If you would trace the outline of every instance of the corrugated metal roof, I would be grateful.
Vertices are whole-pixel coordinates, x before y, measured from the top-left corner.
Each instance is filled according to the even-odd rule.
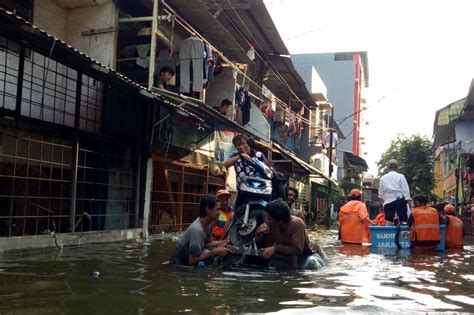
[[[272,146],[274,146],[279,152],[285,156],[286,156],[292,160],[303,169],[306,173],[310,174],[314,174],[326,179],[330,179],[325,175],[323,174],[318,170],[300,158],[294,153],[276,141],[272,139]]]
[[[362,158],[356,155],[351,152],[345,151],[343,151],[344,160],[350,168],[355,170],[357,171],[364,172],[368,170],[368,166],[365,160],[365,159]]]

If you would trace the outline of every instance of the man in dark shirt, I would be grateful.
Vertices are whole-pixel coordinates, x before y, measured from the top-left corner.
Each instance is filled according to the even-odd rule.
[[[161,67],[159,74],[159,78],[158,82],[157,87],[162,89],[169,90],[171,89],[172,83],[171,85],[172,80],[175,75],[175,71],[172,67],[166,66],[162,68]]]
[[[216,221],[219,215],[220,201],[215,195],[207,195],[201,200],[199,212],[199,216],[188,228],[181,237],[170,260],[170,264],[191,265],[195,265],[201,261],[205,262],[214,257],[227,255],[228,251],[224,246],[228,244],[228,240],[218,241],[211,241],[211,237],[212,223]],[[205,251],[205,248],[214,248],[211,250]]]

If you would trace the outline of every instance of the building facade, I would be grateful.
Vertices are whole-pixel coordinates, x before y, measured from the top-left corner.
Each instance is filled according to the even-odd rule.
[[[1,235],[8,237],[57,233],[141,229],[146,233],[181,231],[196,218],[200,198],[223,187],[235,193],[235,174],[222,172],[222,162],[235,152],[230,139],[239,132],[255,138],[259,149],[274,160],[276,168],[286,173],[301,192],[300,207],[314,208],[322,201],[311,197],[310,178],[317,178],[321,185],[327,185],[329,178],[294,152],[309,145],[311,131],[321,125],[318,106],[291,62],[285,55],[289,55],[262,1],[243,6],[232,0],[228,5],[195,4],[192,8],[187,1],[174,1],[170,4],[153,1],[113,1],[27,0],[5,2],[6,10],[0,11],[0,85],[5,87],[0,93],[1,128],[0,205]],[[202,86],[193,84],[202,77],[192,77],[193,88],[189,93],[158,88],[160,67],[167,63],[176,66],[174,79],[183,85],[185,60],[176,63],[174,53],[181,50],[188,40],[199,41],[212,57],[204,63],[206,80]],[[233,102],[230,111],[224,115],[214,109],[224,98]],[[262,29],[261,22],[271,26]]]
[[[352,170],[351,166],[343,161],[351,160],[363,158],[366,141],[366,135],[361,135],[362,124],[366,123],[363,113],[367,108],[367,102],[365,96],[365,90],[369,85],[368,58],[366,52],[345,52],[343,53],[328,53],[298,54],[292,55],[292,60],[296,67],[314,67],[325,86],[327,91],[327,99],[334,107],[334,118],[342,132],[343,137],[338,143],[338,160],[342,162],[338,164],[338,179],[342,179],[346,174]],[[344,152],[352,153],[355,157],[351,156],[347,157]],[[358,164],[365,164],[359,160]],[[353,170],[357,173],[361,170]]]

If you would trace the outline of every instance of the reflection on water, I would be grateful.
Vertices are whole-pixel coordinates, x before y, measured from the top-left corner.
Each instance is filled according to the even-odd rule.
[[[219,268],[198,269],[186,267],[171,267],[165,263],[174,247],[174,241],[153,241],[148,244],[137,243],[98,245],[47,251],[12,256],[8,255],[0,257],[0,312],[39,314],[57,312],[90,313],[120,313],[135,314],[188,312],[195,313],[223,313],[267,312],[309,314],[316,312],[329,313],[394,313],[420,311],[441,311],[474,312],[474,269],[470,266],[474,258],[474,246],[466,246],[465,250],[434,254],[421,253],[412,255],[406,250],[382,254],[374,254],[369,247],[339,244],[334,233],[314,233],[310,236],[322,244],[329,258],[328,266],[316,271],[304,271],[282,272],[259,270],[223,270]],[[101,277],[96,279],[89,276],[92,271],[100,271]]]

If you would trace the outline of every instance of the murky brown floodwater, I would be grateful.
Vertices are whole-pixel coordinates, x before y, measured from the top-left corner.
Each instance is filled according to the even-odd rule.
[[[382,255],[370,253],[370,249],[359,246],[339,246],[334,233],[319,234],[312,232],[312,238],[320,241],[329,257],[329,265],[318,271],[304,271],[282,272],[255,270],[223,270],[219,268],[208,268],[200,269],[171,267],[165,264],[174,246],[174,242],[156,240],[144,245],[140,243],[97,245],[17,255],[0,256],[0,314],[39,314],[62,313],[86,314],[109,313],[136,314],[189,312],[194,313],[259,313],[264,312],[301,313],[394,313],[420,311],[474,312],[474,254],[474,246],[467,245],[464,251],[442,253],[435,256],[423,254],[413,255],[403,251],[392,255]],[[89,273],[94,270],[101,271],[102,277],[98,279],[90,278]]]

